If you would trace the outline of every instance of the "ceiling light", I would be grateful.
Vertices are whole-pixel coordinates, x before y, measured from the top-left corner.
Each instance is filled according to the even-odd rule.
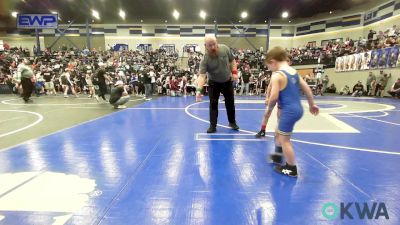
[[[289,15],[288,12],[286,12],[286,11],[282,13],[282,18],[288,18]]]
[[[166,23],[169,21],[165,20],[165,24]]]
[[[246,11],[243,11],[241,14],[241,18],[243,19],[247,18],[248,14]]]
[[[199,16],[200,14],[200,17],[204,20],[205,19],[207,14],[206,13],[205,11],[201,10]]]
[[[124,20],[125,20],[126,14],[122,9],[120,9],[119,14],[120,17]]]
[[[143,23],[143,20],[139,21],[142,23]]]
[[[328,12],[331,14],[334,12],[332,11]]]
[[[289,21],[290,24],[292,21]]]
[[[92,16],[99,20],[100,18],[99,12],[93,9],[92,10]]]
[[[15,18],[16,18],[18,14],[18,12],[14,11],[10,14]]]
[[[173,12],[173,16],[177,21],[179,19],[180,13],[176,10],[174,10]]]

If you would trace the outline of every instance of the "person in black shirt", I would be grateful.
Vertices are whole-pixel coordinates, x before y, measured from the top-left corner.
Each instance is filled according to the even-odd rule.
[[[119,109],[126,108],[126,106],[124,106],[129,100],[130,97],[124,85],[124,83],[120,80],[116,82],[115,86],[116,87],[112,89],[111,92],[109,103],[114,106],[115,109]]]
[[[375,31],[371,30],[370,30],[368,34],[368,46],[367,44],[368,49],[371,49],[372,48],[372,44],[374,39],[373,38],[376,33]]]
[[[47,70],[43,72],[43,77],[45,81],[45,86],[46,94],[52,94],[56,95],[56,92],[54,86],[54,75],[51,69],[52,68],[47,68]]]
[[[102,99],[106,102],[107,102],[107,98],[106,100],[105,95],[107,92],[107,88],[106,79],[110,81],[110,79],[106,74],[105,68],[104,64],[102,64],[97,72],[97,80],[94,84],[96,83],[99,87],[98,97],[102,97]]]
[[[151,99],[152,85],[151,80],[150,73],[145,70],[143,73],[144,78],[143,83],[144,81],[145,91],[145,97],[147,101],[151,100],[152,98]]]
[[[363,96],[362,95],[364,91],[364,88],[361,81],[357,81],[359,82],[353,87],[353,92],[352,96],[354,97],[358,96],[357,97]]]
[[[397,82],[396,81],[388,92],[391,96],[392,94],[392,97],[395,97],[400,98],[400,77],[399,79],[398,77]]]
[[[246,89],[246,95],[250,94],[249,93],[249,87],[250,87],[249,85],[251,74],[248,67],[246,67],[244,71],[242,73],[241,79],[242,81],[240,95],[244,95],[243,94],[244,89]]]

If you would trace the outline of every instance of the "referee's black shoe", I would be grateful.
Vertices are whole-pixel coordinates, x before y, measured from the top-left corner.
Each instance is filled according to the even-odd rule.
[[[216,127],[211,125],[210,126],[207,131],[207,133],[215,133],[216,131]]]
[[[238,129],[239,131],[239,126],[235,123],[230,123],[229,125],[232,129],[237,131]]]

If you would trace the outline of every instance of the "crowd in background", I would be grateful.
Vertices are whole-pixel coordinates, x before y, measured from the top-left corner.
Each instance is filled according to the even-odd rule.
[[[398,46],[400,45],[400,29],[395,25],[385,31],[381,31],[377,32],[371,29],[366,37],[362,38],[361,36],[358,40],[354,40],[350,38],[346,38],[346,40],[338,39],[330,40],[325,43],[321,47],[317,47],[315,42],[311,42],[305,46],[297,48],[293,48],[289,50],[292,57],[294,63],[300,63],[306,60],[313,60],[330,58],[334,58],[346,55],[349,55],[358,53],[362,53],[367,51],[389,47]]]
[[[103,97],[105,92],[109,92],[113,84],[120,80],[128,87],[129,93],[150,99],[152,94],[163,94],[175,96],[194,93],[195,89],[193,85],[197,78],[190,70],[184,71],[179,69],[177,65],[178,57],[174,54],[170,54],[162,50],[157,50],[149,52],[133,51],[129,51],[115,52],[111,51],[91,52],[77,51],[72,49],[67,51],[45,51],[43,55],[38,57],[30,57],[27,63],[31,65],[35,78],[35,93],[39,96],[43,94],[50,94],[63,93],[65,98],[72,94],[86,94],[90,97],[96,97],[95,92],[100,92],[99,97]],[[18,67],[26,56],[21,51],[7,50],[1,54],[0,67],[0,83],[5,83],[11,86],[15,92],[18,92],[18,84],[20,80],[18,73]]]
[[[29,50],[20,48],[9,48],[5,51],[0,53],[0,84],[7,84],[16,93],[20,92],[18,68],[24,58],[28,57],[28,62],[32,67],[35,79],[34,91],[36,96],[61,93],[66,97],[70,95],[87,94],[89,98],[100,97],[107,101],[105,94],[110,92],[113,85],[118,81],[122,81],[127,88],[128,93],[133,95],[142,96],[150,101],[152,95],[163,95],[176,96],[195,95],[197,77],[201,60],[204,55],[200,52],[189,52],[187,64],[179,66],[177,54],[167,52],[161,49],[147,52],[141,51],[124,51],[116,52],[111,50],[103,51],[93,51],[62,48],[58,51],[45,50],[42,56],[29,57]],[[400,45],[400,30],[396,25],[385,31],[370,31],[367,38],[355,41],[349,38],[344,41],[338,40],[333,40],[318,48],[314,45],[310,44],[301,48],[295,48],[288,50],[290,54],[292,63],[300,62],[305,60],[339,56],[392,46]],[[262,95],[269,84],[271,77],[271,72],[265,67],[263,54],[260,50],[238,49],[231,49],[237,60],[239,80],[233,84],[237,95]],[[379,78],[370,75],[364,87],[359,81],[351,90],[348,85],[337,91],[334,84],[329,84],[329,78],[320,71],[316,71],[313,75],[305,76],[306,80],[313,89],[315,95],[322,95],[326,92],[359,95],[384,96],[383,90],[387,85],[390,75],[380,74]],[[397,86],[393,86],[390,90],[392,95],[398,97]]]

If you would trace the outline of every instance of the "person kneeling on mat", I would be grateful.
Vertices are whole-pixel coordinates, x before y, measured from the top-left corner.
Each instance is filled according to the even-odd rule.
[[[110,99],[109,101],[111,105],[113,105],[115,109],[122,109],[127,107],[123,104],[126,104],[129,100],[130,96],[129,96],[125,86],[123,82],[119,80],[115,84],[115,88],[112,89]]]

